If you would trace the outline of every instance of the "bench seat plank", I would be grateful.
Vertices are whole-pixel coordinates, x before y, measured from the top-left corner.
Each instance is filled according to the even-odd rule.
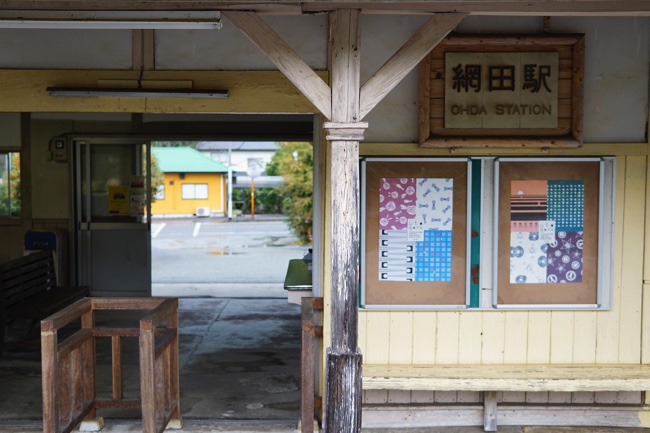
[[[650,390],[650,365],[626,364],[527,365],[363,365],[363,390],[410,390],[433,391],[518,391],[525,392],[548,391],[566,392],[625,391],[643,391]]]
[[[58,287],[57,282],[53,251],[41,251],[26,255],[4,263],[0,264],[0,356],[4,349],[5,327],[8,322],[18,319],[29,319],[32,323],[30,330],[42,319],[51,315],[66,306],[88,295],[89,287]]]
[[[30,318],[40,319],[46,317],[79,299],[88,296],[90,288],[82,286],[83,287],[54,287],[49,290],[32,297],[25,300],[25,303],[16,308],[7,310],[5,314],[7,319],[20,318]]]

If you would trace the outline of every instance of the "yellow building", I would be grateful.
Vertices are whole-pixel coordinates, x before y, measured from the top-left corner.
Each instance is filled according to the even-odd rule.
[[[225,174],[228,170],[226,166],[203,155],[191,147],[157,147],[152,149],[152,156],[156,158],[159,168],[164,174],[164,184],[155,192],[155,200],[152,204],[152,214],[173,216],[190,215],[202,216],[219,215],[225,214],[227,201],[226,194],[227,180]]]

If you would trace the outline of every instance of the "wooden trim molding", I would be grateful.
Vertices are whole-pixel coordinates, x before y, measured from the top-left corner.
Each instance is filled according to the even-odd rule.
[[[540,35],[524,36],[502,35],[458,35],[454,34],[444,39],[420,64],[419,116],[419,142],[422,147],[467,148],[574,148],[582,145],[584,35]],[[490,77],[486,75],[487,65],[480,66],[480,58],[487,62],[488,54],[493,62],[522,61],[521,66],[509,66],[513,72],[509,87],[502,90],[518,90],[521,94],[521,100],[516,97],[520,93],[496,92],[492,87],[492,70],[498,67],[489,63]],[[525,67],[548,68],[546,77],[554,83],[547,87],[542,74],[535,69],[533,80],[544,84],[550,93],[527,87],[531,83],[521,80],[524,60],[519,60],[518,53],[525,53],[529,62]],[[476,60],[477,65],[465,63],[466,70],[454,70],[454,77],[448,77],[450,65],[446,65],[452,55],[456,58],[471,56],[471,61]],[[550,62],[543,67],[532,63],[531,55],[537,60],[542,56]],[[549,110],[541,115],[518,111],[545,108]],[[504,108],[516,108],[515,114],[500,112]],[[454,79],[454,90],[450,93],[450,81]],[[470,77],[469,72],[479,74],[475,78]],[[522,123],[512,125],[518,118]],[[457,102],[450,102],[452,95]],[[547,122],[538,123],[543,117]],[[460,81],[456,87],[456,75]],[[465,91],[461,91],[461,85],[465,85]],[[524,126],[524,117],[529,125]]]
[[[0,112],[116,112],[139,113],[313,113],[319,112],[280,71],[141,71],[103,70],[0,70]],[[107,80],[190,81],[193,89],[226,89],[229,93],[228,99],[188,99],[170,98],[60,97],[49,96],[46,87],[80,87],[93,88]],[[329,73],[319,71],[314,74],[326,81]]]

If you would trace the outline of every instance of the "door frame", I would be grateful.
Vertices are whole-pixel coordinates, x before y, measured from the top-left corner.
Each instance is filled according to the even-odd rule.
[[[70,134],[65,137],[72,152],[71,175],[71,210],[73,231],[75,275],[77,284],[83,284],[91,286],[91,296],[150,297],[152,288],[151,283],[152,276],[151,241],[151,138],[135,135],[108,135],[104,134],[86,135],[78,135]],[[91,223],[89,219],[91,214],[90,201],[86,200],[86,213],[88,220],[84,221],[82,208],[83,202],[80,187],[82,179],[81,161],[82,155],[81,146],[92,146],[95,145],[144,145],[146,150],[144,165],[147,174],[145,182],[146,210],[143,223],[145,227],[132,225],[138,222],[108,223],[97,222]],[[111,291],[92,290],[92,240],[90,234],[92,224],[102,229],[109,229],[109,225],[117,229],[145,231],[149,234],[146,244],[147,255],[146,260],[148,283],[145,290]],[[90,185],[90,172],[86,170],[86,185]],[[86,165],[90,160],[90,152],[86,152]]]

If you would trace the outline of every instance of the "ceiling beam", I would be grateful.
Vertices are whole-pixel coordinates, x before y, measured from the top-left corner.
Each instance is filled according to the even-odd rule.
[[[650,2],[646,0],[475,0],[468,1],[458,0],[379,1],[366,0],[343,2],[312,0],[272,0],[268,1],[252,0],[178,0],[171,2],[167,0],[0,0],[0,10],[78,10],[82,11],[105,10],[133,10],[146,11],[183,10],[190,11],[229,10],[252,11],[262,14],[276,14],[289,15],[303,13],[310,14],[344,8],[361,9],[362,13],[380,13],[405,14],[455,12],[465,12],[473,15],[558,16],[650,16]]]
[[[325,12],[342,8],[354,8],[361,9],[362,13],[404,13],[408,14],[427,13],[468,13],[472,15],[525,16],[650,16],[650,3],[646,0],[534,0],[530,1],[516,0],[476,0],[472,1],[452,0],[395,1],[378,2],[373,0],[366,0],[351,2],[319,1],[307,0],[302,5],[302,10],[306,13]]]
[[[437,14],[432,17],[361,87],[360,114],[360,119],[364,118],[393,88],[399,84],[406,75],[414,69],[425,56],[466,17],[467,13],[455,13],[451,14]]]
[[[331,89],[268,24],[255,13],[229,11],[222,14],[242,31],[311,102],[327,119],[331,118]]]

